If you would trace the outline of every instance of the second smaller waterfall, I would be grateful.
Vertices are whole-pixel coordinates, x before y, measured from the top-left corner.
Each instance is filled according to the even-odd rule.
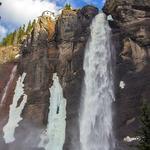
[[[10,86],[14,79],[16,74],[17,69],[17,65],[15,65],[12,70],[9,80],[7,83],[7,84],[4,90],[3,94],[0,104],[1,107],[5,102],[5,101],[7,94],[8,91]]]
[[[50,92],[51,96],[50,97],[50,101],[49,112],[47,129],[46,129],[45,133],[43,133],[41,137],[41,141],[39,145],[39,147],[42,147],[46,149],[44,150],[61,150],[63,149],[63,145],[65,140],[65,136],[66,120],[66,100],[63,96],[63,90],[59,82],[59,79],[56,73],[55,75],[54,73],[53,78],[53,84],[51,88],[50,87]]]

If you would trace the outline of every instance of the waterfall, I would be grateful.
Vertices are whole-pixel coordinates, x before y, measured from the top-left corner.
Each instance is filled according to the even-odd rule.
[[[14,97],[13,95],[13,101],[11,105],[10,104],[9,117],[7,124],[6,124],[3,129],[5,142],[8,143],[10,143],[14,141],[15,139],[14,135],[16,127],[20,126],[19,125],[18,123],[22,120],[21,114],[24,107],[27,101],[27,96],[28,95],[24,94],[24,84],[23,84],[26,74],[27,73],[23,73],[22,76],[19,77],[16,85]],[[23,100],[21,102],[19,106],[18,107],[18,102],[23,95]]]
[[[1,107],[3,104],[4,104],[6,96],[7,96],[7,93],[11,84],[13,81],[16,73],[17,67],[17,65],[15,65],[12,70],[11,73],[9,80],[7,83],[7,84],[4,90],[0,104]]]
[[[44,150],[61,150],[63,149],[63,145],[65,141],[65,136],[66,120],[66,100],[63,96],[63,90],[59,82],[59,78],[58,78],[57,74],[54,74],[53,77],[53,84],[51,88],[50,89],[50,95],[51,93],[50,99],[49,114],[48,119],[48,123],[46,131],[41,135],[41,141],[39,145],[39,147],[42,147],[46,149]]]
[[[84,69],[85,73],[83,89],[82,88],[81,104],[80,131],[80,136],[81,150],[113,150],[114,144],[113,134],[112,130],[112,103],[114,100],[113,84],[112,61],[112,45],[110,39],[110,35],[111,31],[105,16],[103,13],[99,13],[95,18],[92,23],[91,28],[91,36],[86,47],[84,59]]]

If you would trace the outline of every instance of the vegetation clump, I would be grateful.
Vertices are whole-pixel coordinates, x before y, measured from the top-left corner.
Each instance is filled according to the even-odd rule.
[[[141,123],[141,128],[139,132],[140,133],[140,137],[139,142],[137,146],[139,150],[150,150],[150,109],[147,103],[145,102],[142,107],[141,115],[140,119]]]
[[[0,64],[5,64],[3,63],[11,62],[15,60],[17,55],[19,54],[19,48],[17,47],[12,46],[8,46],[6,47],[1,47],[0,50]]]
[[[68,3],[65,5],[65,9],[68,10],[72,10],[71,4]]]
[[[24,25],[22,26],[17,30],[11,33],[10,33],[4,38],[3,39],[0,43],[0,46],[7,46],[21,44],[23,40],[26,36],[32,32],[33,28],[34,25],[36,21],[34,20],[32,23],[30,20],[27,26],[27,27]]]

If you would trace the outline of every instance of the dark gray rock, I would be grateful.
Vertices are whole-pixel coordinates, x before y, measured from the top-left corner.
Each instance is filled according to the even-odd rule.
[[[117,0],[113,1],[111,0],[107,0],[105,5],[103,9],[107,15],[112,15],[114,20],[110,24],[112,28],[114,41],[117,41],[116,50],[117,59],[116,64],[117,62],[116,69],[116,95],[115,110],[116,108],[115,123],[116,137],[118,141],[118,150],[133,150],[137,148],[129,146],[134,144],[133,142],[129,143],[123,141],[124,138],[128,136],[133,137],[138,136],[138,132],[140,125],[139,121],[140,109],[142,104],[144,100],[150,101],[150,95],[148,91],[150,90],[150,65],[149,61],[150,57],[149,53],[150,49],[150,27],[149,29],[150,23],[150,0]],[[124,81],[125,85],[124,89],[119,88],[120,81]]]
[[[70,10],[64,9],[56,22],[52,22],[50,18],[45,16],[39,17],[37,23],[36,23],[32,32],[27,38],[24,42],[22,46],[21,51],[22,56],[19,63],[19,73],[26,72],[27,76],[25,80],[25,92],[28,96],[28,100],[25,108],[22,115],[24,119],[21,124],[17,132],[20,136],[28,137],[28,133],[30,133],[27,125],[26,127],[26,122],[30,122],[30,127],[35,126],[39,128],[44,128],[47,123],[48,118],[49,106],[49,99],[50,95],[49,90],[52,84],[52,76],[55,71],[58,75],[63,88],[64,96],[67,100],[66,136],[66,140],[64,146],[64,150],[80,149],[79,136],[79,119],[80,97],[82,83],[83,77],[83,59],[85,46],[87,41],[90,34],[90,28],[89,28],[93,18],[98,14],[98,8],[91,6],[86,6],[80,10]],[[35,137],[35,142],[37,140]],[[22,133],[21,135],[18,133]],[[18,138],[18,140],[22,138]]]
[[[64,146],[64,150],[72,150],[70,149],[78,150],[80,149],[79,136],[79,118],[80,100],[80,96],[84,72],[83,71],[83,59],[85,46],[87,41],[90,34],[90,28],[89,28],[93,18],[98,14],[98,9],[94,7],[90,6],[87,6],[82,9],[78,11],[73,11],[63,10],[62,14],[58,20],[56,28],[57,32],[56,36],[58,49],[59,49],[59,63],[57,69],[62,86],[63,87],[64,95],[67,100],[67,115],[66,122],[67,120],[66,135],[66,140]]]

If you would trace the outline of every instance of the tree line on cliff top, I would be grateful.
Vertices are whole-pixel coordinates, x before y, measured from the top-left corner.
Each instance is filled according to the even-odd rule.
[[[25,39],[27,35],[31,33],[33,29],[33,27],[36,21],[34,20],[32,23],[30,20],[27,26],[25,25],[22,26],[18,29],[13,32],[10,33],[4,38],[3,39],[0,43],[0,46],[4,46],[15,45],[21,44],[24,39]],[[67,3],[64,8],[64,9],[69,10],[73,9],[72,8],[70,4],[68,3]]]
[[[18,29],[13,32],[9,33],[5,38],[4,37],[0,44],[0,46],[5,46],[14,45],[21,44],[23,40],[26,36],[32,32],[33,28],[34,25],[36,21],[34,20],[32,23],[30,20],[27,26],[25,25],[22,26]]]

